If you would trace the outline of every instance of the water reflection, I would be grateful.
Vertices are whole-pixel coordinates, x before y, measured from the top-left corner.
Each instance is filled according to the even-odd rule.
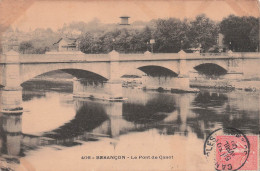
[[[202,92],[198,94],[194,100],[193,105],[202,108],[214,108],[221,107],[226,103],[228,99],[227,95],[214,92],[208,92],[202,91]]]
[[[158,95],[154,97],[150,96],[151,97],[147,98],[140,103],[129,102],[123,104],[123,115],[124,119],[130,122],[138,123],[140,124],[156,122],[161,121],[167,117],[168,115],[176,110],[175,99],[171,96],[166,96],[162,94],[158,94]]]
[[[22,97],[23,101],[29,101],[34,99],[32,98],[41,98],[46,97],[46,92],[44,91],[29,91],[23,90],[23,95]]]
[[[21,114],[16,115],[10,114],[8,115],[2,115],[0,118],[0,122],[1,126],[0,131],[0,156],[1,156],[5,157],[8,162],[11,163],[18,163],[19,165],[19,161],[18,158],[15,157],[19,156],[23,156],[23,151],[21,148],[21,140],[22,136],[21,127]]]
[[[74,148],[89,141],[98,141],[104,138],[110,138],[114,149],[120,141],[120,136],[131,136],[131,133],[143,132],[149,134],[149,130],[156,129],[161,136],[180,136],[194,139],[194,135],[203,142],[208,134],[215,129],[225,126],[237,128],[246,133],[257,134],[259,129],[259,107],[257,101],[259,94],[255,94],[244,92],[221,92],[204,90],[197,94],[178,94],[151,92],[145,92],[141,90],[133,89],[124,89],[125,97],[129,97],[127,102],[111,102],[78,98],[74,98],[66,92],[58,92],[36,90],[23,92],[23,99],[25,103],[25,111],[28,111],[22,115],[13,115],[5,114],[0,116],[0,156],[7,158],[14,158],[29,155],[28,151],[34,151],[38,148],[53,145]],[[23,124],[35,124],[36,120],[34,110],[35,105],[41,113],[41,117],[53,118],[52,119],[56,125],[54,129],[52,125],[47,129],[43,129],[36,134],[33,134],[24,130],[22,131]],[[52,113],[44,108],[45,103],[55,107]],[[43,127],[41,120],[37,120],[35,129]],[[62,115],[56,112],[64,108],[72,110],[62,110]],[[244,101],[250,101],[252,102],[248,107]],[[43,103],[37,104],[43,99],[48,99]],[[22,124],[22,119],[25,120]]]
[[[255,94],[242,92],[230,92],[222,93],[203,91],[197,95],[192,105],[196,108],[191,109],[196,115],[196,119],[192,118],[189,118],[188,121],[195,130],[196,127],[198,135],[202,135],[205,130],[211,130],[219,126],[224,127],[233,127],[241,130],[247,133],[252,133],[257,134],[259,125],[258,126],[259,112],[259,107],[257,103],[251,104],[251,108],[245,110],[246,102],[240,97],[242,96],[249,100],[253,98],[254,99]],[[229,99],[230,96],[233,99]],[[236,95],[236,98],[233,96]],[[247,94],[247,96],[244,95]]]
[[[76,137],[83,134],[84,132],[93,130],[95,128],[101,125],[104,121],[108,119],[108,117],[105,110],[102,104],[89,101],[90,102],[75,100],[75,105],[77,109],[76,113],[75,118],[62,126],[50,132],[44,134],[43,136],[56,139],[63,139]]]

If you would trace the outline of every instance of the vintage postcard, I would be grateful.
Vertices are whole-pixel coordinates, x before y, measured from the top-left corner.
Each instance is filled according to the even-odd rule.
[[[260,91],[260,37],[259,33],[260,13],[258,0],[93,0],[0,0],[0,171],[150,171],[208,171],[223,170],[256,171],[260,170],[259,163]]]

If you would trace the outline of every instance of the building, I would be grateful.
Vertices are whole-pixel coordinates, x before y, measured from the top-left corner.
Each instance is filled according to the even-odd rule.
[[[59,41],[53,44],[54,45],[58,45],[58,50],[59,52],[70,51],[78,51],[79,49],[79,43],[78,39],[74,38],[70,38],[67,37],[63,38],[62,38],[58,40]]]
[[[121,17],[121,21],[120,25],[130,25],[128,21],[130,17],[128,16],[121,16],[120,19]]]

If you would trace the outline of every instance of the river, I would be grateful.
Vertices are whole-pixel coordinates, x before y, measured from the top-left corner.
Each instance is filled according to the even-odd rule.
[[[247,92],[239,90],[228,91],[211,89],[203,89],[198,93],[176,94],[168,92],[145,91],[138,89],[124,88],[123,96],[129,99],[124,102],[111,102],[73,97],[71,86],[61,86],[45,84],[38,87],[23,87],[23,103],[24,113],[20,116],[0,115],[0,121],[2,126],[0,130],[0,147],[1,151],[0,168],[14,170],[65,171],[90,170],[125,170],[127,164],[129,170],[139,170],[145,167],[148,170],[211,170],[203,153],[204,141],[211,131],[223,127],[232,127],[240,130],[247,135],[257,135],[259,130],[259,92]],[[7,127],[20,130],[22,134],[11,134],[5,131]],[[114,158],[102,159],[96,156],[114,156]],[[156,156],[160,159],[143,158]],[[190,165],[182,164],[186,162]]]

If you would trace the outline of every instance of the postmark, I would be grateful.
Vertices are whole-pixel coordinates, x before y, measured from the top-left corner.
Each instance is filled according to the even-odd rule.
[[[251,168],[255,167],[254,161],[255,157],[251,158],[252,161],[248,164],[248,160],[250,155],[252,154],[250,152],[251,148],[251,144],[248,137],[241,131],[235,128],[220,128],[210,133],[206,140],[204,144],[204,155],[209,159],[214,159],[214,163],[216,171],[217,170],[240,170],[242,167],[244,171],[244,165],[247,164],[247,169],[250,170],[254,170]]]

